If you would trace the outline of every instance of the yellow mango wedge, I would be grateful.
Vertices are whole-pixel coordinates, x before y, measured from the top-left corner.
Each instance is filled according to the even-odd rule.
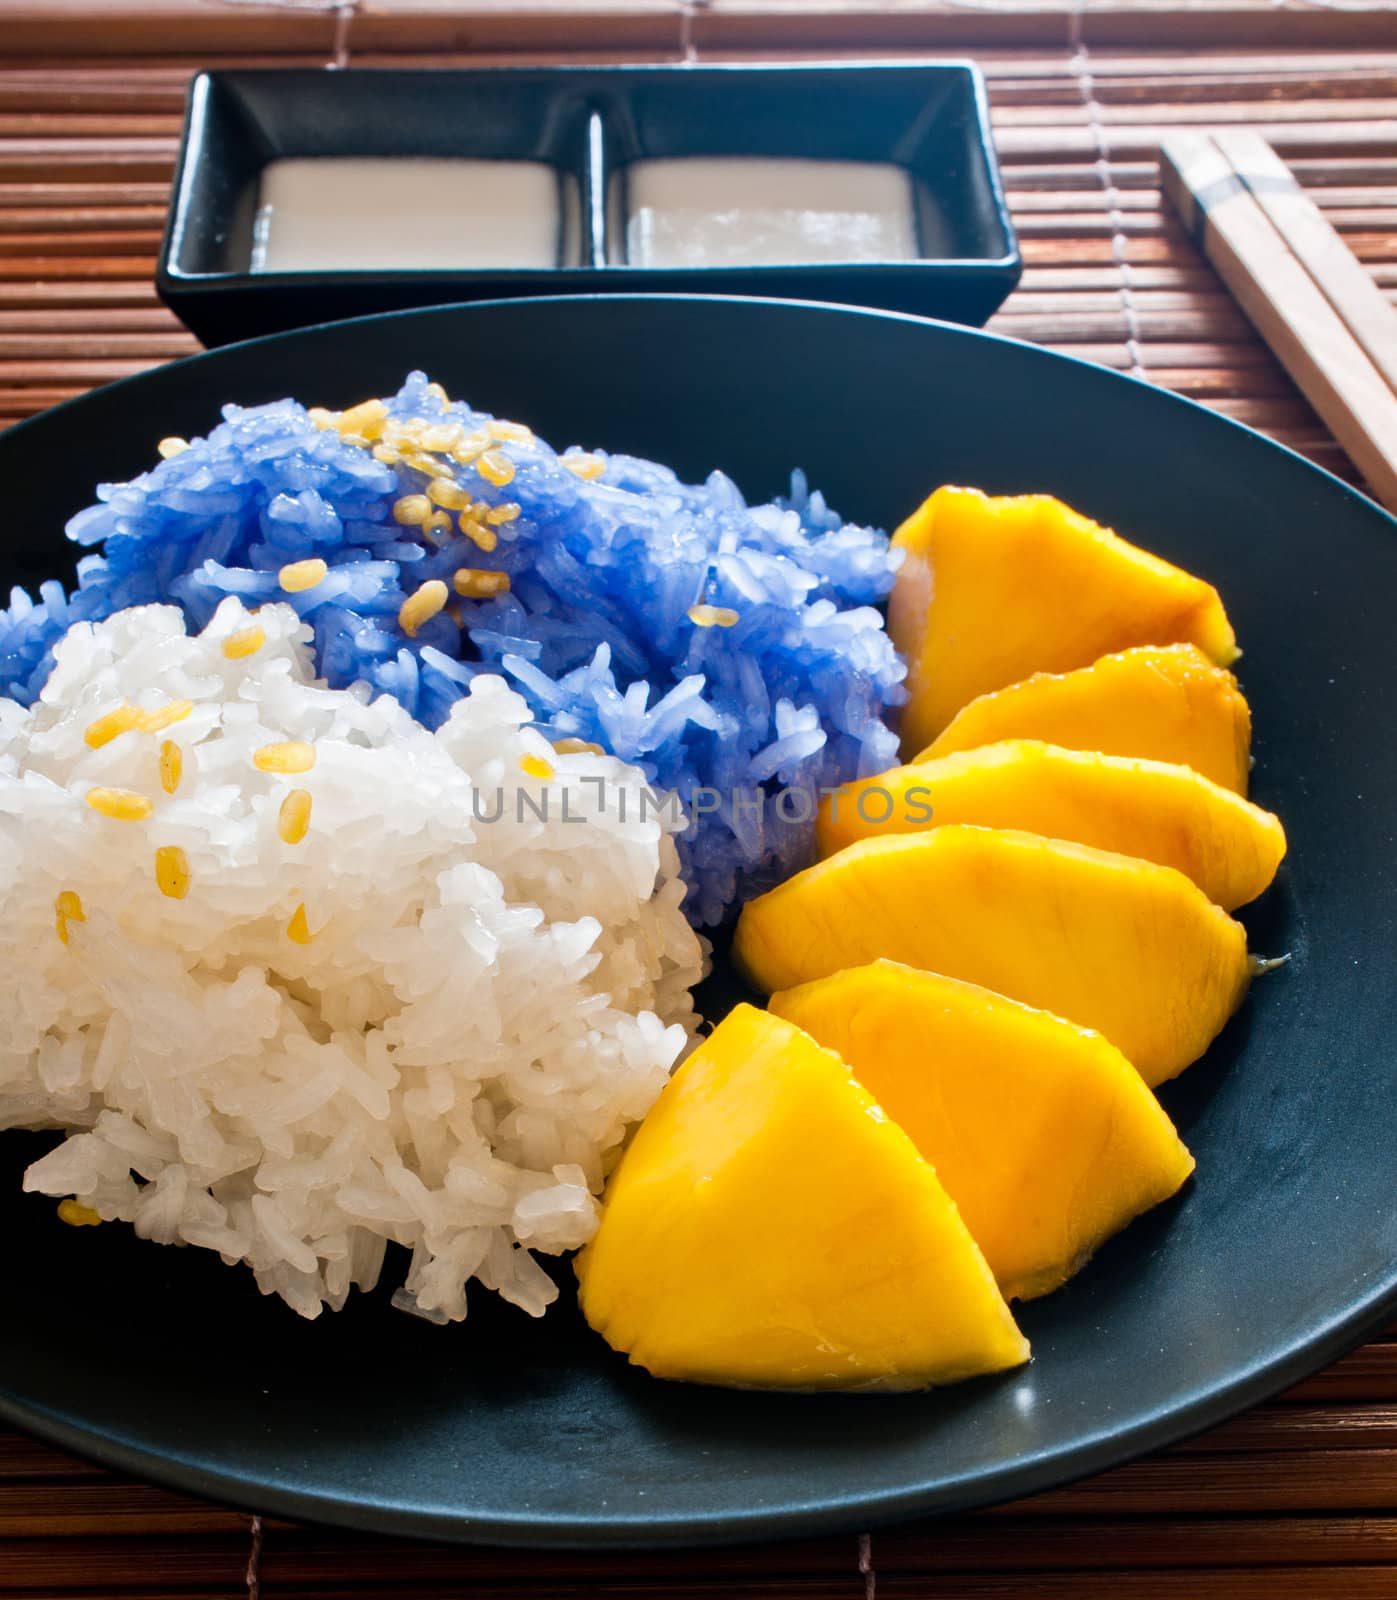
[[[1255,899],[1270,885],[1287,847],[1280,819],[1181,765],[1065,749],[1029,740],[1008,741],[913,764],[849,785],[825,797],[816,818],[819,852],[827,856],[861,839],[925,830],[958,823],[1024,830],[1153,861],[1180,870],[1227,911]]]
[[[947,487],[939,489],[898,529],[893,545],[906,553],[889,601],[889,633],[908,660],[909,701],[903,712],[903,750],[910,755],[924,748],[970,700],[1041,671],[1060,673],[1088,665],[1104,654],[1138,645],[1192,642],[1217,663],[1228,666],[1237,656],[1236,638],[1214,587],[1129,543],[1048,495],[991,498],[977,490]]]
[[[785,1020],[739,1005],[680,1068],[642,1124],[609,1182],[598,1232],[576,1262],[585,1319],[616,1349],[658,1377],[732,1386],[807,1389],[916,1389],[1017,1366],[1029,1352],[982,1256],[928,1163],[837,1058]]]
[[[1061,674],[1039,672],[1015,684],[981,695],[960,710],[936,739],[913,759],[920,762],[1010,738],[1036,739],[1068,748],[1184,764],[1224,787],[1246,795],[1249,780],[1251,723],[1249,707],[1231,671],[1213,664],[1195,645],[1167,646],[1141,646],[1102,657],[1090,666]]]
[[[840,1054],[862,1084],[911,1138],[955,1203],[1007,1298],[1031,1298],[1063,1284],[1110,1235],[1178,1190],[1195,1166],[1166,1113],[1126,1058],[1099,1034],[975,985],[881,960],[771,996],[771,1009]]]
[[[1134,858],[1018,831],[949,824],[929,831],[861,841],[806,869],[744,907],[735,929],[733,957],[755,986],[769,994],[883,957],[973,982],[1099,1031],[1122,1051],[1151,1086],[1174,1076],[1202,1054],[1244,996],[1252,972],[1243,929],[1177,870]]]

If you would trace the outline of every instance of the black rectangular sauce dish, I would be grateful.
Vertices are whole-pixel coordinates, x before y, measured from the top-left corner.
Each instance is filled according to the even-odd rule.
[[[412,70],[258,70],[206,72],[193,79],[157,280],[158,293],[208,346],[358,314],[451,302],[547,294],[622,292],[756,295],[882,307],[980,326],[1016,285],[1023,266],[999,180],[981,75],[968,61],[903,64],[700,65]],[[557,262],[546,268],[410,268],[253,271],[253,243],[261,173],[271,161],[300,157],[452,158],[545,163],[558,178]],[[638,161],[735,157],[888,163],[908,174],[917,254],[894,260],[660,267],[627,264],[624,231],[629,171]]]

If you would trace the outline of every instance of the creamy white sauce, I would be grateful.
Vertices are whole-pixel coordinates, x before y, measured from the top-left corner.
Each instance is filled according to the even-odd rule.
[[[909,260],[919,256],[912,182],[907,171],[887,163],[733,157],[652,160],[633,163],[625,173],[624,263],[635,267],[694,268]]]
[[[251,263],[253,273],[377,269],[550,269],[559,265],[559,192],[555,170],[545,163],[438,158],[326,158],[286,158],[271,163],[262,171]]]

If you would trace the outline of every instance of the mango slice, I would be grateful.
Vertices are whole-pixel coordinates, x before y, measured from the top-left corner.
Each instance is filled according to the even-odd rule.
[[[1065,672],[1132,645],[1193,642],[1218,664],[1229,665],[1237,656],[1236,638],[1214,587],[1129,543],[1048,495],[991,498],[976,490],[947,487],[937,490],[898,530],[893,544],[906,553],[889,604],[889,633],[908,659],[910,699],[903,712],[903,748],[909,755],[925,747],[970,700],[1038,671]]]
[[[609,1182],[597,1235],[576,1260],[586,1320],[616,1349],[656,1376],[724,1385],[817,1389],[915,1389],[1017,1366],[1029,1353],[983,1257],[929,1165],[835,1056],[782,1019],[740,1004],[680,1068],[644,1121]]]
[[[926,832],[863,840],[806,869],[744,907],[735,929],[733,956],[755,986],[770,993],[885,957],[974,982],[1099,1031],[1120,1049],[1151,1086],[1174,1076],[1201,1055],[1244,996],[1252,971],[1243,928],[1175,869],[1090,847],[1016,831],[949,824]]]
[[[983,1253],[1006,1298],[1029,1298],[1049,1292],[1065,1282],[1108,1236],[1179,1189],[1195,1165],[1167,1115],[1126,1058],[1099,1034],[972,984],[881,960],[772,996],[771,1009],[838,1053],[933,1167]]]
[[[1179,763],[1244,796],[1249,782],[1251,725],[1250,710],[1233,674],[1209,661],[1194,645],[1157,646],[1141,646],[1103,657],[1091,665],[1064,674],[1040,673],[971,701],[915,760],[919,762],[1011,738],[1037,739],[1063,747]]]
[[[959,823],[1026,830],[1160,863],[1182,871],[1216,903],[1229,910],[1253,900],[1270,885],[1287,847],[1280,819],[1181,765],[1065,749],[1029,740],[1010,740],[898,768],[827,794],[817,815],[817,840],[824,856],[864,838],[888,836]]]

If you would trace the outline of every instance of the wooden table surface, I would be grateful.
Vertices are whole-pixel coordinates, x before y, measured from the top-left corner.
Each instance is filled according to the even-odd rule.
[[[1256,426],[1351,478],[1349,465],[1161,203],[1153,164],[1160,138],[1181,127],[1250,124],[1262,127],[1383,287],[1397,298],[1397,8],[1274,0],[1150,0],[1078,7],[1055,0],[689,0],[371,0],[354,6],[287,0],[276,11],[239,0],[0,0],[0,427],[91,387],[197,348],[153,296],[151,278],[187,76],[194,66],[224,64],[458,64],[503,61],[973,54],[989,77],[997,140],[1028,271],[993,327],[1133,372]],[[996,1511],[854,1536],[726,1551],[592,1556],[452,1549],[268,1523],[101,1472],[24,1437],[0,1431],[0,1600],[210,1600],[214,1597],[554,1596],[587,1592],[695,1600],[705,1596],[1067,1600],[1397,1600],[1397,1327],[1285,1395],[1177,1449]]]

